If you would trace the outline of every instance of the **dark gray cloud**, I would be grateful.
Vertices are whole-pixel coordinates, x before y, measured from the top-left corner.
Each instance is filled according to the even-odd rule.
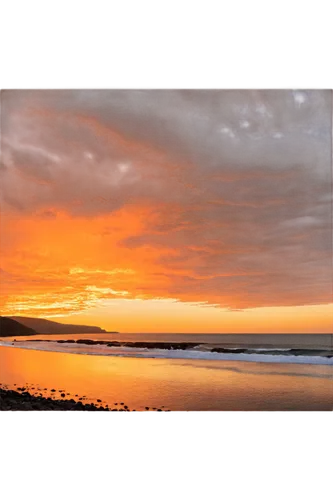
[[[44,154],[30,149],[24,148],[12,148],[11,155],[14,167],[18,170],[24,175],[40,180],[45,181],[51,181],[52,177],[49,170],[48,165],[52,163],[51,159]]]
[[[219,166],[221,161],[235,161],[236,166],[251,167],[254,161],[257,166],[284,168],[294,161],[298,163],[309,163],[318,154],[328,154],[317,147],[330,137],[330,91],[162,91],[21,91],[4,93],[4,123],[11,122],[10,112],[13,108],[38,107],[72,115],[81,115],[96,118],[101,124],[121,132],[130,137],[166,150],[169,156],[180,157],[205,162],[205,166]],[[42,130],[32,126],[37,134],[43,135]],[[67,123],[66,131],[68,135],[71,123]],[[77,135],[73,129],[70,136]],[[80,139],[84,138],[80,129]],[[246,159],[246,154],[252,156]],[[282,145],[284,150],[281,155]]]

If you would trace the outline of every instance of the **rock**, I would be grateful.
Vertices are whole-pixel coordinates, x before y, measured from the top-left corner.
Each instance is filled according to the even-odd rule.
[[[215,348],[211,349],[211,352],[222,353],[238,353],[236,354],[242,353],[246,353],[246,349],[239,348],[235,349],[223,348]]]
[[[105,411],[110,411],[107,404],[105,407],[101,406],[97,406],[93,403],[89,403],[85,405],[81,402],[73,399],[66,400],[62,399],[63,400],[52,399],[52,397],[43,397],[43,395],[33,395],[26,391],[8,390],[0,388],[0,410],[40,411],[41,410],[68,411],[74,410]],[[66,393],[62,393],[61,396],[64,397]]]
[[[78,344],[93,345],[95,344],[95,341],[94,340],[86,339],[79,339],[75,342]]]
[[[70,413],[84,413],[84,409],[82,403],[76,403],[75,407],[74,405],[73,407],[70,411]]]

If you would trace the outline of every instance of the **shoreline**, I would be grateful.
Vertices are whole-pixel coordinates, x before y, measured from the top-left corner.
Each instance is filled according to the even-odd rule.
[[[58,404],[54,404],[51,400],[69,400],[68,407],[69,411],[79,400],[83,404],[94,404],[116,410],[133,410],[140,411],[161,409],[174,411],[257,410],[332,410],[332,366],[265,365],[265,363],[221,362],[221,361],[148,359],[100,356],[93,356],[15,348],[0,348],[1,381],[0,388],[26,393],[43,399],[29,401],[37,404],[39,410],[59,410]],[[5,403],[1,409],[13,409]],[[22,398],[15,394],[15,399],[21,402]],[[22,409],[14,402],[17,410]],[[7,397],[14,394],[6,392]]]
[[[213,344],[194,342],[162,342],[156,341],[147,342],[139,341],[135,342],[121,341],[107,341],[87,339],[49,340],[33,339],[28,342],[52,342],[60,344],[99,345],[107,347],[123,347],[137,349],[159,349],[171,351],[176,350],[195,350],[215,353],[234,354],[260,354],[273,355],[314,356],[320,356],[329,358],[333,358],[333,350],[329,349],[303,348],[302,347],[296,348],[291,347],[287,348],[276,347],[265,345],[260,347],[250,346],[239,347],[231,346],[221,346],[221,344]]]
[[[90,402],[85,402],[85,397],[65,399],[67,394],[60,390],[51,389],[55,395],[57,392],[60,396],[60,400],[56,395],[55,398],[43,396],[41,392],[37,395],[31,394],[26,384],[14,390],[0,384],[0,411],[126,411],[139,411],[135,409],[130,409],[124,402],[115,403],[113,408],[106,403],[103,404],[102,400],[98,399],[96,403]],[[145,407],[145,411],[169,411],[161,408],[155,408]],[[38,390],[43,391],[43,389],[38,388]]]
[[[245,346],[241,347],[221,346],[221,344],[206,344],[191,342],[121,342],[86,339],[49,340],[43,339],[36,339],[32,340],[0,342],[0,347],[6,347],[48,352],[56,352],[70,354],[132,358],[203,360],[238,361],[261,363],[296,364],[324,365],[333,366],[333,349],[329,349],[265,347],[255,347]]]

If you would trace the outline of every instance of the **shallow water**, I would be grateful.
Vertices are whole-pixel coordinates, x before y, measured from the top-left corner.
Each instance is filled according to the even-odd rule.
[[[0,381],[12,388],[29,383],[35,388],[64,390],[73,397],[77,394],[91,400],[100,399],[111,406],[116,402],[123,402],[131,408],[142,410],[146,407],[163,407],[173,410],[333,410],[333,367],[329,366],[252,363],[236,361],[219,361],[131,358],[85,355],[38,351],[7,347],[0,347]]]

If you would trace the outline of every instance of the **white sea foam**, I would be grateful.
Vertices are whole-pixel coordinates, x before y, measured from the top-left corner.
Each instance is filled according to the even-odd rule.
[[[316,365],[333,365],[333,358],[329,358],[320,356],[276,354],[276,355],[260,353],[222,353],[190,349],[186,350],[178,350],[154,349],[130,347],[110,347],[103,345],[67,344],[65,343],[59,344],[55,342],[20,342],[14,343],[6,341],[1,341],[0,346],[56,352],[76,354],[125,357],[146,358],[179,359],[212,360],[239,361],[267,363],[307,364]]]
[[[257,351],[264,352],[269,351],[271,352],[273,350],[278,350],[279,352],[284,351],[290,351],[291,348],[290,347],[286,348],[279,348],[281,347],[276,348],[272,347],[266,348],[260,348],[256,346],[253,346],[252,349],[255,349]]]

